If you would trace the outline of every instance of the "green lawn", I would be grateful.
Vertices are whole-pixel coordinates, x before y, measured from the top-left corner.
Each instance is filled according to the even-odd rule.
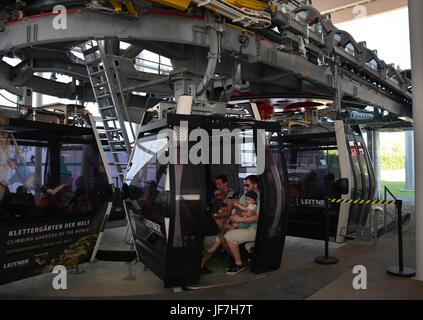
[[[383,196],[384,188],[386,185],[392,193],[396,196],[413,196],[414,194],[414,192],[405,192],[401,190],[404,188],[404,182],[391,182],[383,181],[381,182],[382,190],[382,194]]]

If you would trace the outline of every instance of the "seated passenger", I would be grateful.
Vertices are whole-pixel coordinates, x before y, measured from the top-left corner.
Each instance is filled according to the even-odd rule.
[[[224,235],[224,242],[223,246],[228,249],[234,260],[232,264],[228,268],[227,274],[236,274],[245,270],[245,267],[241,258],[239,245],[249,242],[254,242],[256,237],[258,218],[259,220],[260,199],[260,195],[258,187],[258,180],[256,175],[252,175],[245,178],[244,185],[246,193],[240,200],[240,204],[247,205],[246,196],[249,192],[255,192],[257,195],[256,207],[257,206],[256,214],[246,217],[242,217],[237,215],[232,217],[232,221],[237,224],[245,223],[250,225],[247,229],[237,229],[229,231]]]
[[[222,231],[230,215],[229,207],[230,201],[234,194],[233,190],[228,186],[228,178],[224,175],[220,175],[215,178],[216,190],[211,201],[212,211],[214,215],[216,222]]]
[[[333,174],[330,173],[326,175],[323,180],[323,192],[324,196],[334,196],[336,195],[336,191],[334,187],[335,177]]]
[[[26,186],[19,186],[16,191],[16,193],[13,199],[13,203],[14,205],[18,205],[30,207],[35,206],[35,199],[34,195],[30,192],[29,193],[25,187]]]
[[[85,189],[79,188],[75,191],[75,195],[72,198],[69,203],[69,212],[87,212],[91,211],[91,204],[88,199],[87,193],[86,193]]]
[[[322,195],[322,191],[320,186],[319,186],[317,181],[318,179],[317,173],[314,171],[312,171],[308,173],[304,182],[303,188],[303,192],[302,196],[306,198],[315,199],[319,199]]]
[[[208,213],[206,217],[204,228],[204,233],[203,252],[201,262],[201,274],[208,274],[213,272],[206,267],[206,262],[210,259],[220,246],[222,242],[219,235],[220,231],[215,221],[209,213]]]
[[[231,224],[231,228],[232,230],[239,229],[246,229],[250,227],[250,224],[246,223],[235,223],[232,218],[233,216],[237,215],[241,217],[250,217],[256,214],[257,212],[257,193],[253,191],[252,191],[245,193],[246,205],[240,204],[239,201],[235,201],[233,204],[234,209],[232,211],[232,217],[230,218]]]
[[[13,198],[12,194],[9,189],[6,182],[5,181],[1,181],[0,184],[0,204],[4,207],[10,206],[12,204]]]
[[[40,202],[40,206],[43,207],[49,207],[62,208],[61,203],[60,192],[64,190],[65,188],[69,186],[69,185],[65,183],[55,188],[49,188],[45,186],[44,185],[41,189],[43,196]]]
[[[221,245],[221,241],[219,237],[220,236],[214,235],[216,236],[208,236],[204,237],[204,241],[203,246],[204,246],[202,258],[201,263],[201,275],[213,273],[212,272],[211,270],[207,268],[206,263],[213,255]]]

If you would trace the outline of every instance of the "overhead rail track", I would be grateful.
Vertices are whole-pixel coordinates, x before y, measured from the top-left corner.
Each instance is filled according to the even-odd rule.
[[[244,23],[228,14],[214,10],[226,19],[221,36],[220,47],[222,55],[215,73],[226,79],[232,79],[234,58],[238,59],[242,69],[242,80],[249,84],[248,93],[252,96],[269,96],[282,97],[288,93],[315,95],[324,95],[333,99],[335,108],[341,108],[343,99],[362,105],[379,107],[399,117],[412,118],[412,85],[407,72],[400,70],[380,59],[375,51],[368,48],[365,42],[358,42],[347,32],[337,29],[332,23],[328,15],[323,16],[313,7],[301,4],[297,1],[286,1],[281,4],[269,1],[265,13],[271,17],[271,25],[258,28]],[[68,11],[67,30],[56,30],[50,27],[55,14],[45,12],[8,22],[0,37],[0,54],[24,58],[21,52],[25,51],[31,61],[37,60],[30,53],[32,49],[50,47],[59,44],[64,53],[82,40],[99,39],[118,39],[134,44],[156,44],[172,61],[195,60],[200,55],[191,48],[210,48],[210,25],[216,26],[222,22],[211,21],[207,5],[212,1],[194,1],[186,12],[168,7],[155,5],[144,7],[138,7],[139,17],[131,20],[121,19],[119,15],[109,14],[85,7]],[[18,88],[20,84],[13,76],[13,66],[4,66],[3,78]],[[185,70],[201,77],[204,70],[187,63]],[[159,78],[151,83],[156,90],[163,90],[163,95],[170,97],[168,88],[156,87],[155,83],[164,83]],[[91,95],[78,84],[75,90],[85,92],[86,96]],[[235,6],[231,1],[219,1],[224,5]],[[129,82],[122,73],[123,84]],[[30,87],[33,83],[27,79],[26,85]],[[145,93],[152,88],[144,88],[139,82]],[[127,88],[137,88],[133,83]],[[37,90],[43,94],[43,87]],[[87,79],[86,73],[80,77]]]

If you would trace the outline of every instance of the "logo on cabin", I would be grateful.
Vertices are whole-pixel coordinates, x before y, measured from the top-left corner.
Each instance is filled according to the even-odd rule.
[[[326,205],[325,200],[310,199],[306,199],[300,198],[298,199],[297,200],[297,206],[299,207],[303,207],[320,208],[324,208]]]

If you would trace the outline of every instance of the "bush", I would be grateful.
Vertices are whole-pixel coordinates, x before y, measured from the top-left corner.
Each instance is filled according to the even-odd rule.
[[[405,155],[401,155],[395,154],[397,155],[382,155],[381,158],[381,169],[384,170],[400,170],[405,168]]]

